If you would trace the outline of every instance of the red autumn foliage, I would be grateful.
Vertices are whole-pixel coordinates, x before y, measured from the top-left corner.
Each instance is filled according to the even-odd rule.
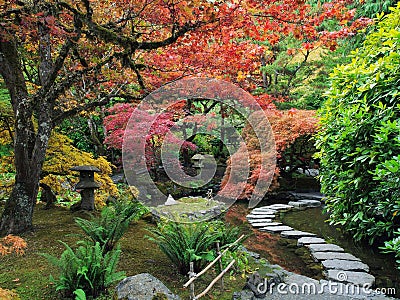
[[[239,149],[228,161],[227,168],[221,184],[226,193],[237,193],[241,188],[231,177],[237,174],[232,174],[231,169],[232,161],[236,164],[245,164],[249,157],[250,167],[250,171],[246,185],[239,197],[241,199],[249,199],[254,191],[256,185],[264,185],[269,183],[271,174],[273,172],[273,178],[269,187],[269,191],[275,190],[279,187],[278,178],[280,174],[280,166],[279,162],[285,150],[293,144],[299,138],[313,134],[316,130],[317,120],[315,116],[315,111],[301,110],[292,109],[288,111],[266,110],[264,114],[258,113],[258,126],[263,127],[267,127],[269,122],[272,128],[275,140],[276,152],[267,152],[263,153],[260,149],[259,137],[254,134],[254,131],[248,124],[243,130],[242,134],[246,143],[239,148]],[[261,159],[269,159],[275,154],[278,162],[277,167],[272,166],[268,173],[261,172]]]

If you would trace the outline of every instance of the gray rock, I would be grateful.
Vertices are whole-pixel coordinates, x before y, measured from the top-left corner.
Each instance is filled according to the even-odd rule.
[[[279,226],[283,224],[279,222],[271,222],[266,225],[268,227],[275,226]],[[259,228],[259,230],[261,230],[264,228]]]
[[[269,226],[270,224],[270,222],[258,222],[260,223],[254,222],[256,223],[251,223],[251,226],[256,227],[262,227]]]
[[[239,292],[234,292],[232,296],[232,300],[252,300],[256,299],[252,291],[250,290],[243,290]]]
[[[328,260],[333,259],[349,260],[354,261],[360,261],[360,259],[349,253],[339,252],[312,252],[311,255],[314,259],[316,261]]]
[[[285,231],[281,232],[281,236],[284,238],[288,238],[297,239],[303,237],[312,237],[316,236],[316,235],[312,233],[295,230],[291,230],[293,231]]]
[[[327,280],[337,281],[347,283],[351,283],[357,285],[361,285],[368,284],[372,286],[375,282],[375,278],[373,275],[363,272],[346,271],[340,270],[327,270],[325,273]]]
[[[258,210],[258,211],[253,210],[251,213],[253,215],[273,215],[276,213],[274,212],[265,210],[265,211]]]
[[[300,200],[297,202],[304,203],[305,203],[307,207],[317,207],[321,206],[321,202],[319,200],[303,199],[305,200]]]
[[[307,207],[307,203],[302,202],[298,201],[292,201],[288,202],[288,205],[292,205],[295,208],[305,208]]]
[[[265,207],[266,208],[276,210],[288,210],[293,208],[293,206],[292,205],[284,204],[273,204]]]
[[[260,219],[267,218],[267,219],[271,218],[271,219],[275,218],[275,215],[268,214],[262,215],[254,215],[250,214],[245,217],[248,219]]]
[[[288,226],[282,225],[284,226],[267,226],[262,228],[262,231],[265,231],[271,233],[279,233],[283,231],[290,231],[294,229],[289,226]]]
[[[247,221],[251,224],[260,223],[266,223],[264,222],[271,223],[272,221],[272,219],[250,219]]]
[[[259,207],[261,208],[256,208],[251,211],[255,211],[264,212],[270,214],[274,214],[278,211],[277,210],[271,209],[264,207]]]
[[[325,196],[323,194],[319,193],[299,193],[291,192],[289,193],[292,198],[296,200],[308,199],[317,200],[321,201]]]
[[[156,293],[161,293],[166,295],[169,300],[176,300],[180,299],[179,296],[175,295],[159,280],[150,274],[146,273],[142,273],[137,275],[128,277],[119,282],[116,287],[117,299],[140,300],[151,300]]]
[[[311,244],[321,244],[325,243],[325,240],[321,238],[313,237],[303,237],[299,239],[298,240],[297,245],[300,246]]]
[[[344,252],[344,249],[339,246],[332,244],[308,244],[310,245],[305,245],[312,253],[315,252]]]
[[[369,272],[369,266],[365,264],[360,261],[338,260],[340,259],[329,259],[331,260],[326,260],[322,261],[322,264],[324,268],[329,269],[343,270],[345,271],[349,270],[350,271],[360,271]]]

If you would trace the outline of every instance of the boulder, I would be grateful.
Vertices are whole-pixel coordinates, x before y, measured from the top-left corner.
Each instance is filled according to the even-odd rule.
[[[152,300],[155,295],[161,296],[163,293],[168,300],[180,300],[179,296],[175,295],[159,280],[150,274],[146,273],[142,273],[137,275],[128,277],[119,282],[116,287],[117,299],[132,300]]]

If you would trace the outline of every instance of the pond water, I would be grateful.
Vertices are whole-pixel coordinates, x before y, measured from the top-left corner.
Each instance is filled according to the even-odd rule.
[[[392,287],[396,288],[396,296],[400,298],[400,271],[396,269],[394,256],[387,254],[382,254],[380,250],[367,244],[354,242],[351,237],[340,228],[330,225],[326,221],[328,217],[323,213],[322,208],[312,208],[314,209],[299,210],[301,211],[295,210],[281,214],[281,219],[283,223],[296,229],[317,234],[319,237],[323,237],[326,241],[340,246],[350,253],[359,258],[370,267],[370,273],[376,277],[376,286],[379,288],[387,288]]]

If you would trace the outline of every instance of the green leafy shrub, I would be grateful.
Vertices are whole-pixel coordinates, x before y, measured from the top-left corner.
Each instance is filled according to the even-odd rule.
[[[369,32],[362,48],[352,53],[352,62],[335,69],[331,75],[331,87],[327,94],[327,101],[321,111],[321,127],[317,139],[318,156],[321,162],[321,173],[320,178],[323,192],[328,196],[326,203],[330,216],[331,223],[340,224],[358,240],[367,239],[372,243],[377,240],[391,239],[400,225],[400,106],[399,102],[400,98],[400,4],[391,9],[391,14],[381,18],[374,31]]]
[[[190,269],[190,262],[194,262],[194,268],[195,272],[200,271],[208,261],[212,261],[215,257],[213,249],[220,236],[210,229],[210,223],[189,223],[168,222],[164,223],[160,223],[157,228],[150,228],[148,229],[152,236],[148,238],[155,242],[177,267],[180,273],[186,276]]]
[[[60,258],[47,254],[42,255],[48,259],[48,261],[60,269],[60,277],[56,279],[50,276],[51,281],[55,283],[57,291],[63,291],[65,297],[71,297],[74,293],[82,297],[83,293],[88,296],[96,297],[107,290],[109,286],[125,277],[125,272],[115,272],[121,251],[119,247],[104,254],[102,248],[98,242],[94,244],[87,241],[80,241],[76,244],[80,245],[75,251],[65,243],[61,242],[67,248],[62,254]]]
[[[221,249],[234,242],[239,237],[240,231],[239,227],[225,225],[222,221],[215,221],[213,222],[189,223],[170,222],[164,223],[160,223],[157,228],[150,228],[148,229],[152,236],[148,238],[156,243],[160,248],[171,260],[177,267],[181,274],[185,275],[189,272],[190,262],[194,262],[194,271],[199,272],[208,262],[213,260],[216,256],[216,242],[219,242]],[[229,251],[235,252],[240,243]]]
[[[94,243],[99,243],[105,253],[112,250],[116,244],[126,231],[131,221],[140,217],[146,210],[140,202],[117,200],[111,205],[103,208],[99,217],[92,217],[90,221],[82,218],[76,218],[75,221],[78,225]]]
[[[394,253],[396,258],[397,258],[396,263],[397,263],[397,267],[400,271],[400,230],[399,230],[394,234],[398,236],[397,237],[390,241],[385,242],[385,246],[380,248],[383,250],[383,253]]]

